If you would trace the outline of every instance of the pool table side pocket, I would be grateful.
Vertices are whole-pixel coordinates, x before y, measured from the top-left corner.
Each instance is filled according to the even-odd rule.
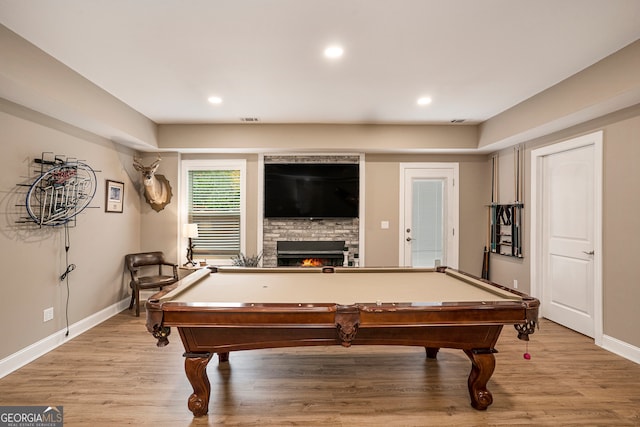
[[[171,331],[170,328],[163,325],[164,313],[162,309],[162,303],[157,299],[152,298],[147,301],[145,305],[147,313],[146,324],[147,331],[151,333],[153,337],[157,339],[156,345],[159,347],[163,347],[169,344],[168,335],[169,337]]]

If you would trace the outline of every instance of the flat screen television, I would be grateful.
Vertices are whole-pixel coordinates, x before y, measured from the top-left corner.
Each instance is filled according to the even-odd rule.
[[[288,163],[286,164],[265,164],[264,195],[264,217],[269,218],[354,218],[359,216],[359,164],[316,163],[312,164],[304,163]]]

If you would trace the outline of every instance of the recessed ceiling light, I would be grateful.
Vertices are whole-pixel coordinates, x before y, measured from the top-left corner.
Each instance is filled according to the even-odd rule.
[[[417,100],[417,104],[422,106],[430,104],[432,101],[431,97],[422,97]]]
[[[342,56],[344,52],[344,50],[341,46],[335,45],[327,47],[324,51],[324,54],[326,58],[334,59],[338,58]]]
[[[209,102],[212,104],[221,104],[223,99],[217,96],[211,96],[208,98],[208,102]]]

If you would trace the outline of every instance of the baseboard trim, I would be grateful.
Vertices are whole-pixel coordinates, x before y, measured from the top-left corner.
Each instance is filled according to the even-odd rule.
[[[625,342],[609,336],[603,334],[602,344],[602,348],[603,348],[618,355],[634,362],[640,365],[640,348],[632,345]]]
[[[104,309],[69,326],[69,335],[65,336],[66,332],[66,328],[55,333],[19,351],[8,356],[0,361],[0,379],[35,360],[43,355],[83,333],[124,310],[129,306],[130,299],[126,298]]]

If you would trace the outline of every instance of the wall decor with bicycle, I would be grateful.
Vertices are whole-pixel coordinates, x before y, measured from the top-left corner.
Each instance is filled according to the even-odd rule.
[[[29,184],[17,184],[28,188],[25,197],[24,203],[27,215],[18,219],[20,223],[34,223],[41,227],[48,226],[75,225],[76,218],[84,209],[88,208],[95,194],[97,185],[96,172],[87,164],[81,161],[47,152],[43,152],[40,158],[35,158],[33,168],[33,182]]]

